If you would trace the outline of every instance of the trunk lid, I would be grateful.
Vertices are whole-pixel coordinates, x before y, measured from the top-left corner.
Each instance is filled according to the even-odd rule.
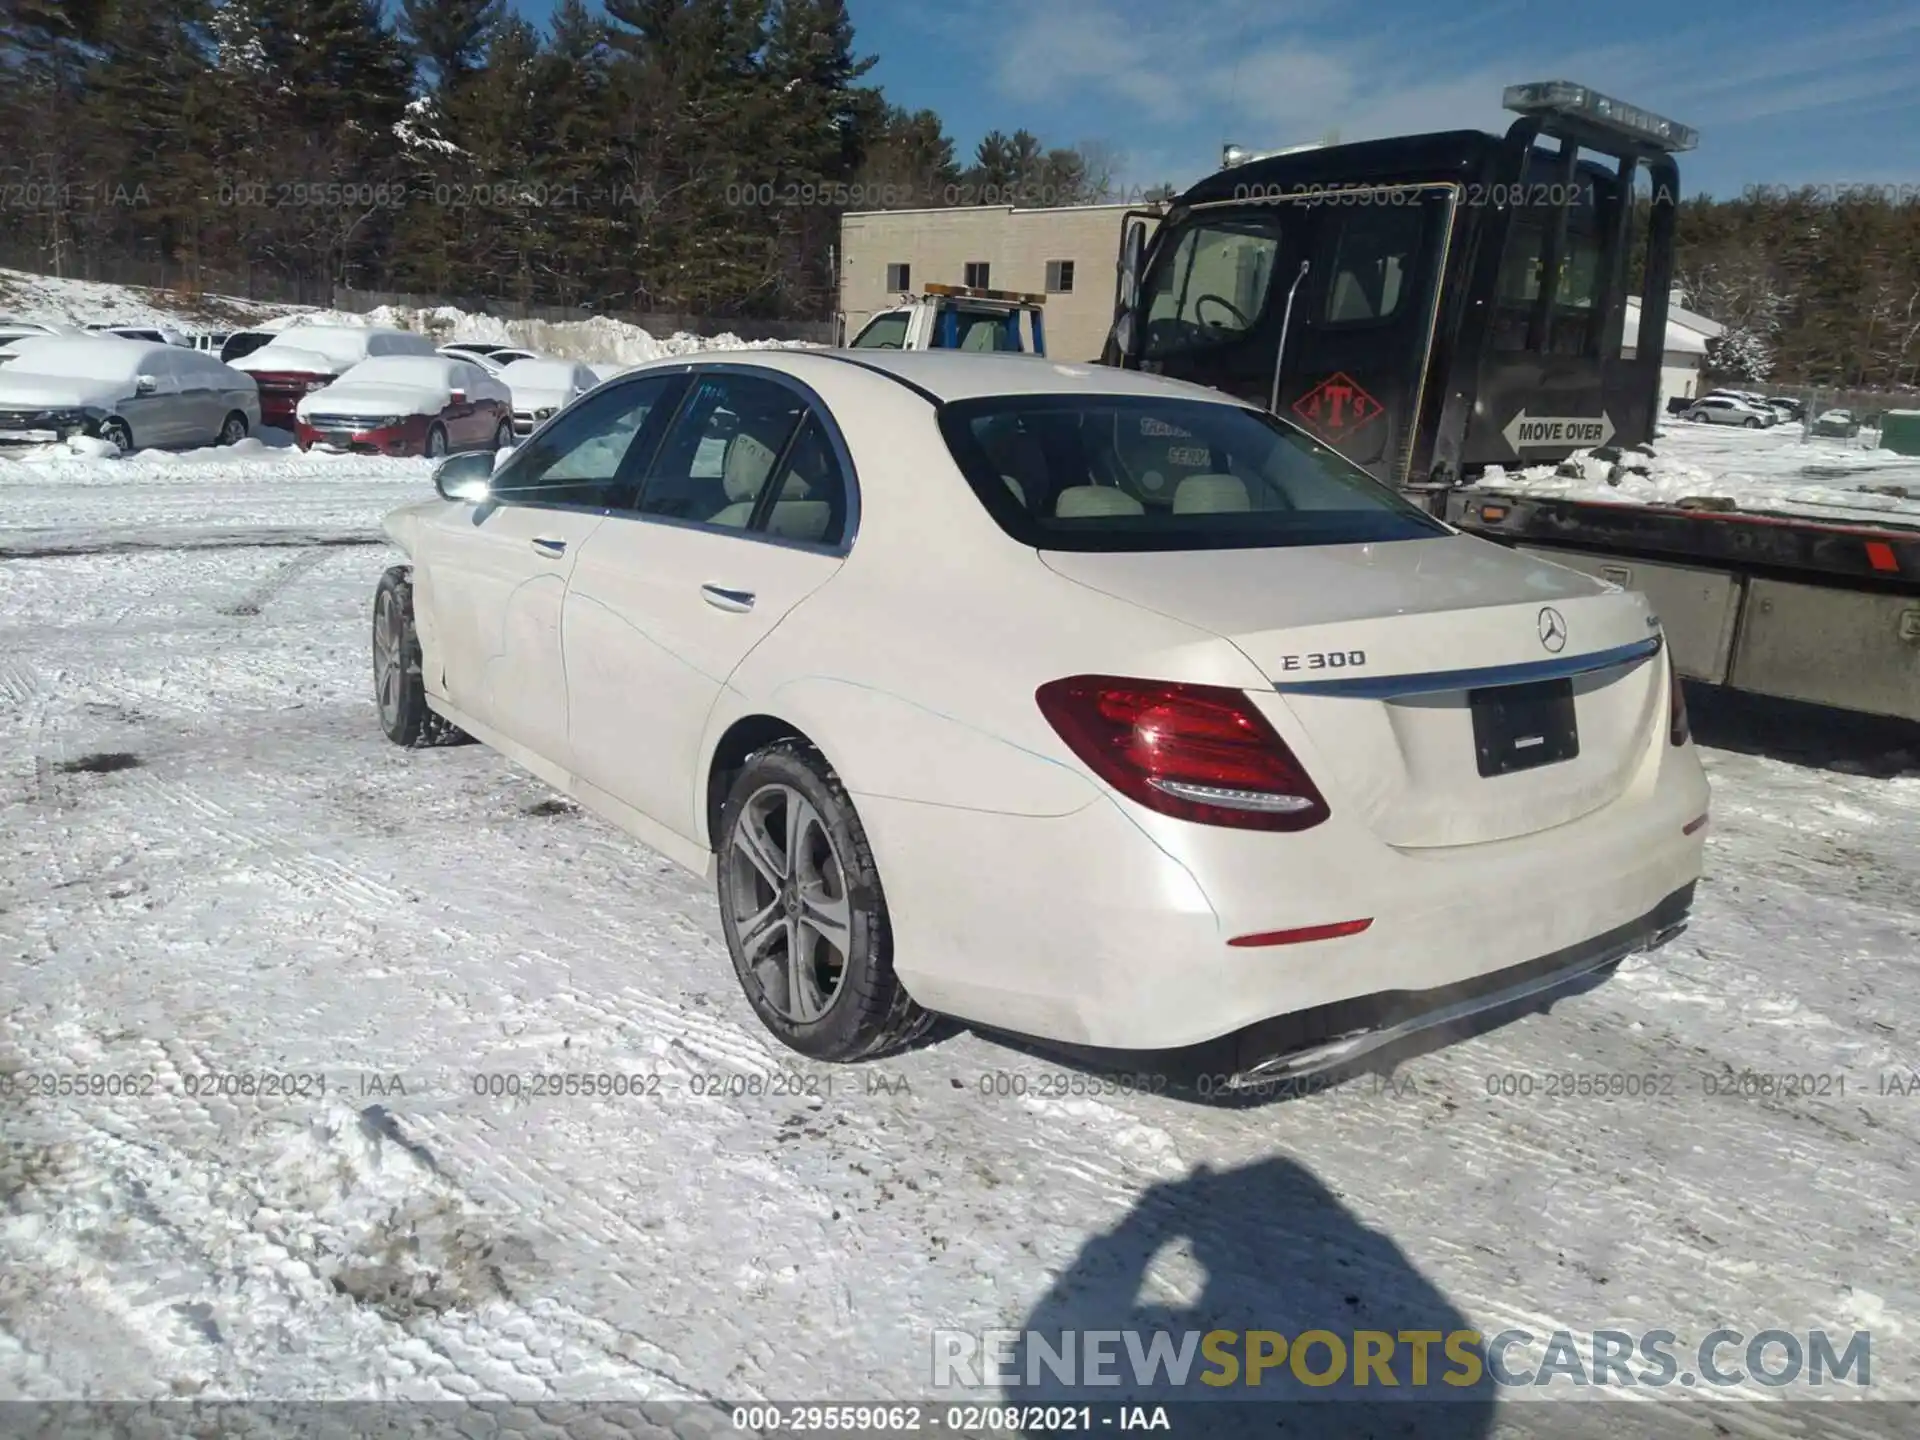
[[[1357,812],[1384,843],[1407,848],[1462,845],[1507,839],[1564,824],[1609,803],[1627,790],[1667,716],[1656,621],[1642,596],[1470,536],[1344,546],[1131,553],[1044,552],[1042,560],[1067,579],[1224,636],[1246,654],[1275,687],[1256,697],[1264,707],[1289,711],[1312,750],[1300,756],[1337,811]],[[1485,715],[1477,732],[1472,693],[1493,701],[1522,699],[1551,682],[1570,688],[1578,751],[1564,759],[1486,774],[1478,751],[1498,726]],[[1535,759],[1554,750],[1536,735],[1515,732],[1508,752]]]

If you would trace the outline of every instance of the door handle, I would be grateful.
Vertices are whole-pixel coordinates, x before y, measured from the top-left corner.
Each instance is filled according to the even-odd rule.
[[[702,598],[709,604],[719,609],[734,613],[745,613],[750,611],[755,601],[754,593],[707,584],[701,586]]]
[[[536,552],[547,558],[558,558],[564,555],[567,547],[564,540],[536,537],[530,541]]]

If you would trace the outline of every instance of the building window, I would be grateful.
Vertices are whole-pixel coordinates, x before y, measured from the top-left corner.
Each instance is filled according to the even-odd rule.
[[[1048,293],[1071,293],[1074,288],[1074,278],[1075,262],[1071,260],[1051,260],[1046,262],[1046,273],[1045,288]]]
[[[966,262],[964,266],[964,285],[971,288],[990,288],[990,267],[988,262]]]
[[[911,266],[907,263],[891,263],[886,266],[886,289],[890,292],[905,292],[911,289]]]

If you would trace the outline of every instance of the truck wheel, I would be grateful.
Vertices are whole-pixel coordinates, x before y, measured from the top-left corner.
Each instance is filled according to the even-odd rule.
[[[466,738],[465,734],[427,706],[421,670],[422,654],[414,624],[410,567],[396,565],[385,572],[376,588],[372,628],[372,665],[375,695],[383,731],[393,743],[410,748],[450,743]]]
[[[114,445],[122,455],[131,453],[134,447],[133,438],[129,427],[125,421],[117,417],[111,417],[100,424],[99,437]]]
[[[800,740],[783,740],[750,755],[727,796],[719,829],[717,879],[724,934],[742,988],[767,1029],[790,1048],[816,1059],[848,1063],[901,1048],[928,1031],[936,1018],[913,1001],[894,973],[888,912],[875,862],[858,815],[833,769],[814,748]]]

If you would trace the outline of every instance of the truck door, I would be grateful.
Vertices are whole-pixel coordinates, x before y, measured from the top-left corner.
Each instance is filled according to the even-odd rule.
[[[1329,194],[1320,205],[1309,270],[1286,342],[1276,411],[1388,483],[1403,482],[1427,382],[1443,260],[1458,194],[1454,187],[1409,185]]]

